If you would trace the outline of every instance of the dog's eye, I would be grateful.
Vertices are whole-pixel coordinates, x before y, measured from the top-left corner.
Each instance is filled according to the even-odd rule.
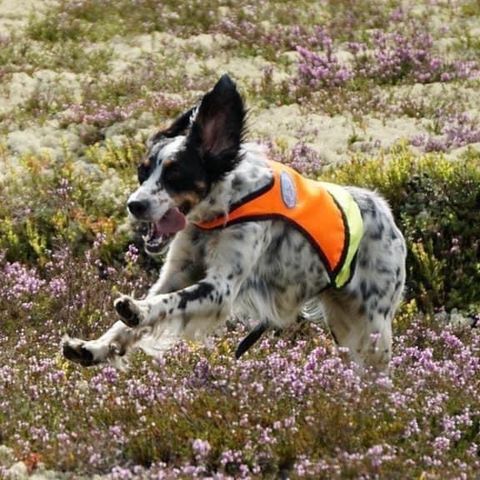
[[[150,153],[147,159],[146,159],[138,166],[137,170],[137,174],[140,185],[141,184],[146,181],[151,174],[157,163],[157,159],[155,153]]]
[[[172,189],[177,190],[183,182],[185,178],[185,174],[179,165],[175,162],[170,164],[164,169],[162,179],[165,185]]]
[[[150,169],[149,165],[143,163],[139,165],[137,170],[138,180],[141,185],[144,182],[148,179],[150,173]]]
[[[168,169],[165,169],[165,175],[171,180],[175,180],[180,178],[183,174],[183,173],[180,168],[177,165],[173,165],[168,167]]]

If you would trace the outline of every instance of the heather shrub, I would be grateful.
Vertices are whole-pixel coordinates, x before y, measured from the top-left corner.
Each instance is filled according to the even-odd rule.
[[[435,51],[433,39],[430,34],[421,32],[416,22],[405,26],[399,31],[374,30],[367,41],[349,42],[346,46],[352,58],[342,63],[338,58],[339,42],[323,29],[317,29],[314,34],[318,41],[306,47],[300,44],[296,48],[299,54],[298,71],[295,81],[302,95],[311,94],[319,89],[345,87],[355,90],[370,88],[372,84],[427,83],[439,81],[446,82],[458,79],[467,79],[478,78],[479,73],[478,62],[471,60],[449,60]]]
[[[3,42],[0,38],[0,80],[2,74],[17,72],[26,72],[30,73],[40,69],[66,70],[79,73],[92,72],[96,74],[109,72],[109,62],[112,53],[110,49],[100,47],[88,48],[85,44],[71,40],[62,41],[52,45],[47,49],[40,48],[27,37],[17,34],[13,35]]]
[[[402,2],[379,0],[308,0],[261,2],[221,0],[62,0],[55,2],[34,1],[41,7],[29,18],[21,15],[22,2],[11,2],[0,13],[0,206],[0,478],[18,478],[20,460],[33,478],[104,478],[108,480],[211,478],[217,480],[242,478],[377,479],[412,478],[424,480],[477,478],[480,470],[480,329],[469,327],[480,319],[479,262],[480,154],[472,151],[454,162],[437,153],[479,142],[478,101],[478,0]],[[321,324],[303,323],[281,332],[269,332],[237,362],[234,351],[247,329],[231,321],[205,344],[181,343],[155,360],[138,351],[131,355],[127,371],[104,366],[85,369],[65,360],[59,350],[63,333],[94,340],[118,319],[112,302],[120,292],[141,298],[156,279],[162,260],[146,257],[140,236],[127,222],[125,200],[136,184],[135,166],[145,152],[144,136],[194,104],[225,70],[237,80],[250,110],[248,139],[271,139],[271,157],[288,163],[308,176],[377,189],[388,199],[409,246],[407,295],[393,321],[393,355],[389,377],[359,373]],[[403,136],[419,157],[402,145],[377,156],[348,158],[354,148],[376,151]],[[260,125],[256,114],[266,109],[272,125]],[[44,146],[55,154],[19,154],[29,148],[37,152]],[[65,136],[72,147],[58,148],[58,139]]]
[[[404,147],[399,147],[394,150],[392,159],[354,159],[349,163],[336,167],[321,177],[344,183],[375,189],[387,198],[408,244],[408,255],[407,298],[414,298],[422,308],[428,311],[439,307],[468,309],[480,305],[480,287],[478,281],[480,270],[480,225],[478,221],[478,211],[480,207],[480,154],[472,150],[460,161],[451,161],[437,155],[427,155],[418,159]]]
[[[417,22],[413,22],[403,27],[402,31],[387,32],[380,30],[374,31],[368,43],[353,42],[348,45],[354,57],[354,71],[357,76],[368,78],[378,83],[390,83],[409,82],[430,83],[436,81],[450,81],[456,79],[467,79],[478,75],[478,65],[475,61],[448,60],[435,51],[433,39],[430,34],[422,32]]]
[[[111,473],[111,478],[199,478],[216,475],[220,478],[358,478],[360,474],[394,479],[400,470],[406,478],[461,478],[461,474],[473,475],[479,465],[477,453],[478,420],[479,336],[475,330],[456,330],[435,325],[410,308],[397,318],[395,351],[392,366],[392,377],[363,378],[336,353],[331,341],[315,324],[289,332],[280,339],[268,336],[239,363],[233,357],[233,350],[240,337],[236,332],[208,348],[181,344],[156,363],[137,356],[127,374],[110,368],[82,370],[54,355],[57,338],[53,328],[36,339],[20,333],[16,342],[10,344],[16,356],[0,355],[2,362],[0,369],[0,436],[14,448],[18,457],[27,460],[34,455],[48,466],[89,476],[99,473]],[[8,339],[0,335],[0,340],[5,346]]]
[[[156,31],[169,31],[181,36],[195,35],[201,32],[226,32],[242,43],[254,48],[256,42],[261,50],[265,47],[272,52],[267,43],[289,46],[288,36],[292,38],[300,33],[304,34],[309,30],[298,26],[313,20],[321,19],[316,2],[310,0],[302,1],[302,8],[293,9],[283,2],[251,2],[243,0],[236,3],[218,0],[179,2],[172,0],[160,2],[153,0],[143,0],[134,2],[134,9],[131,0],[82,0],[73,2],[63,1],[49,9],[45,16],[32,16],[26,31],[32,39],[49,42],[57,42],[66,40],[87,38],[93,41],[107,40],[116,35],[127,35],[132,32],[146,33]],[[270,23],[281,28],[282,36],[272,28],[264,28],[263,23]]]
[[[3,279],[0,288],[0,309],[2,313],[1,333],[15,337],[19,329],[25,330],[25,335],[33,335],[45,334],[51,331],[75,334],[86,337],[97,334],[112,323],[114,298],[119,292],[128,291],[144,292],[147,284],[151,283],[149,263],[133,243],[125,247],[113,259],[111,253],[111,239],[104,234],[97,234],[91,244],[85,244],[81,253],[73,251],[68,244],[57,241],[51,249],[44,252],[40,262],[27,264],[24,262],[7,260],[6,256],[0,249],[0,273]]]
[[[393,20],[398,21],[406,12],[394,2],[385,2],[382,0],[326,0],[325,7],[328,13],[329,25],[331,31],[336,33],[343,40],[349,41],[358,40],[361,35],[365,30],[369,31],[373,29],[383,28]]]
[[[191,33],[195,31],[206,30],[219,22],[220,14],[219,6],[223,3],[217,0],[209,0],[206,4],[197,0],[188,2],[177,2],[171,1],[159,2],[152,0],[143,0],[136,2],[133,7],[131,0],[84,0],[75,2],[64,1],[49,10],[47,16],[32,16],[27,31],[30,37],[36,40],[55,42],[85,38],[95,41],[107,40],[116,35],[125,35],[132,31],[144,32],[173,30],[181,34]]]
[[[134,181],[134,165],[138,162],[144,147],[134,143],[118,148],[107,144],[105,149],[91,148],[88,152],[90,163],[76,162],[66,151],[62,159],[55,160],[47,155],[37,155],[29,154],[22,157],[17,167],[5,166],[4,175],[0,180],[1,189],[0,220],[0,251],[4,251],[7,260],[44,264],[49,254],[56,246],[67,244],[74,253],[80,254],[94,239],[97,234],[107,235],[109,248],[104,248],[105,254],[110,256],[122,253],[127,241],[127,235],[119,232],[117,227],[125,220],[124,206],[125,198],[129,190],[119,177],[126,169],[129,174],[123,176],[128,183]]]
[[[480,142],[480,128],[478,120],[467,113],[463,113],[449,114],[442,109],[438,109],[433,116],[432,123],[431,134],[416,135],[412,140],[412,145],[419,147],[425,152],[436,151],[445,152],[452,148],[456,148],[473,143]]]

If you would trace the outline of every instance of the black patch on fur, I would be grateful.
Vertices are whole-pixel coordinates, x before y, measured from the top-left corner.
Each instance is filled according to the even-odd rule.
[[[191,236],[190,234],[191,242],[194,244],[198,243],[201,239],[202,238],[202,234],[201,230],[197,229],[192,229]]]
[[[242,231],[236,230],[237,231],[232,231],[232,236],[235,240],[242,241],[244,240],[244,235]]]
[[[142,162],[137,168],[137,177],[140,184],[144,183],[149,177],[155,168],[157,162],[155,155],[150,155],[147,159]]]
[[[380,308],[378,309],[378,313],[386,319],[390,311],[390,307],[386,307],[384,308]]]
[[[151,153],[152,148],[159,143],[163,144],[155,148],[158,153],[170,142],[170,140],[184,133],[190,123],[190,119],[192,115],[194,108],[192,108],[185,112],[173,122],[169,128],[159,131],[151,137],[149,141],[150,145],[150,152],[148,156],[138,167],[137,171],[138,179],[140,184],[147,180],[154,170],[158,163],[158,155]],[[157,184],[161,184],[160,180]]]
[[[252,277],[254,278],[248,278],[244,284],[245,285],[245,289],[249,289],[253,290],[264,298],[268,298],[269,296],[270,289],[270,285],[267,285],[266,281],[264,279],[260,278]]]
[[[76,348],[64,343],[63,348],[63,353],[64,357],[72,361],[80,364],[85,367],[92,366],[98,363],[98,362],[94,360],[93,354],[83,346],[81,345]]]
[[[286,228],[284,228],[281,234],[280,234],[274,238],[272,240],[270,244],[269,251],[270,254],[274,255],[274,257],[278,257],[278,253],[281,248],[283,241],[287,236],[288,232]]]
[[[363,279],[360,284],[360,288],[363,300],[365,301],[366,300],[369,298],[370,294],[368,290],[367,282]]]
[[[162,172],[160,181],[169,194],[173,196],[179,196],[186,195],[180,206],[186,214],[193,205],[190,204],[192,199],[202,200],[208,193],[210,188],[210,184],[205,171],[201,163],[191,158],[186,150],[182,150],[176,154],[175,160],[164,165]]]
[[[391,269],[383,265],[376,267],[376,272],[381,275],[386,275],[386,274],[390,275],[392,273]]]
[[[237,256],[238,260],[239,261],[235,261],[232,266],[233,267],[231,273],[229,274],[229,278],[230,276],[239,276],[243,275],[242,261],[241,256],[239,259]]]
[[[370,294],[372,295],[379,296],[383,297],[388,289],[389,284],[390,283],[386,284],[386,288],[382,290],[380,290],[377,284],[373,284],[373,282],[370,286]]]
[[[130,327],[134,327],[140,324],[140,320],[136,313],[137,312],[132,311],[130,301],[127,299],[123,299],[115,304],[115,308],[118,314],[126,325]]]
[[[364,256],[362,256],[359,261],[359,264],[360,268],[365,269],[368,267],[368,259]]]
[[[365,210],[375,218],[376,217],[377,209],[375,203],[371,197],[366,195],[363,199]]]
[[[235,176],[232,181],[232,188],[236,190],[239,189],[241,189],[244,185],[243,179],[241,177],[237,176]]]
[[[384,232],[384,227],[383,223],[378,223],[378,229],[375,231],[370,233],[369,238],[376,241],[381,240],[383,236]]]
[[[202,299],[208,297],[213,299],[212,295],[211,295],[214,289],[213,285],[207,282],[200,282],[192,288],[178,292],[180,299],[179,303],[178,308],[184,310],[186,307],[188,302]]]
[[[180,135],[184,133],[189,126],[191,117],[193,113],[195,106],[179,116],[167,129],[161,130],[156,133],[151,139],[152,144],[159,142],[163,138],[173,138]]]

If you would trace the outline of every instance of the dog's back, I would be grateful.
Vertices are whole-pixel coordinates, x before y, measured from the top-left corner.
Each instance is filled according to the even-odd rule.
[[[260,318],[263,324],[279,328],[283,328],[296,321],[299,316],[306,313],[309,318],[323,316],[338,344],[349,348],[352,358],[361,365],[368,364],[384,369],[391,357],[391,322],[402,296],[405,280],[405,265],[406,249],[403,237],[395,223],[387,203],[374,192],[354,187],[346,187],[358,205],[363,221],[363,234],[352,267],[352,277],[344,287],[337,288],[332,284],[325,263],[303,233],[289,223],[280,219],[259,222],[264,242],[256,248],[262,249],[259,259],[243,283],[234,302],[235,309],[243,316],[247,314],[254,318]],[[268,164],[260,168],[257,161],[249,165],[248,155],[232,184],[245,186],[246,178],[268,176]],[[238,223],[235,227],[237,237],[242,238],[242,225]],[[318,210],[318,221],[322,222],[322,211]],[[256,178],[253,184],[259,184]],[[239,197],[245,193],[238,193]]]

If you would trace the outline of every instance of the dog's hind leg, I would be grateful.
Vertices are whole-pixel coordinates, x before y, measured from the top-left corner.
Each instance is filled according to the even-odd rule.
[[[405,268],[406,246],[402,235],[396,226],[390,210],[385,201],[374,193],[356,188],[350,189],[361,210],[364,226],[364,233],[358,249],[354,273],[350,282],[340,289],[328,289],[321,295],[328,323],[340,346],[348,348],[352,359],[362,366],[371,366],[380,371],[386,371],[392,352],[392,321],[401,299],[405,281]]]
[[[327,324],[337,345],[347,349],[351,359],[361,367],[371,366],[380,371],[386,371],[391,356],[392,340],[391,319],[380,315],[372,315],[363,310],[361,303],[354,302],[350,296],[337,291],[330,291],[321,295]]]
[[[371,366],[380,371],[386,371],[392,352],[392,321],[401,300],[405,279],[405,249],[403,243],[399,243],[395,249],[391,251],[389,256],[384,256],[379,249],[375,250],[379,257],[373,251],[372,247],[366,249],[364,245],[360,250],[354,276],[349,284],[339,290],[331,289],[321,294],[321,298],[325,313],[327,322],[339,346],[348,348],[351,358],[362,367]]]

